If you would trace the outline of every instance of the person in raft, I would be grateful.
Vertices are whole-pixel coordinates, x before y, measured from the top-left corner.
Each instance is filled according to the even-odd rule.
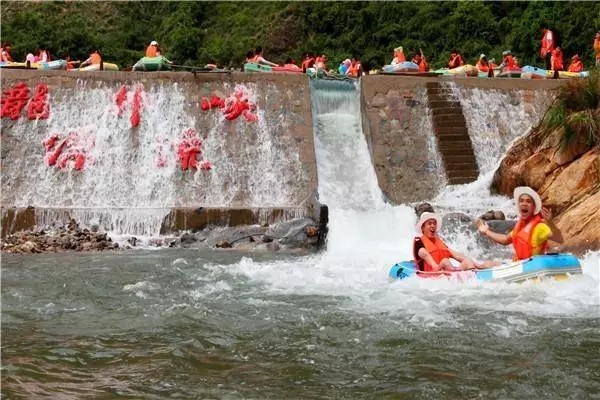
[[[94,52],[92,52],[88,58],[80,64],[80,67],[83,67],[89,64],[90,65],[101,65],[102,63],[102,59],[99,50],[96,49]]]
[[[437,273],[445,271],[455,271],[487,268],[499,264],[492,261],[477,263],[464,255],[449,248],[438,235],[439,230],[442,222],[441,217],[437,214],[429,212],[423,212],[421,215],[415,229],[422,235],[414,237],[413,246],[413,255],[418,271],[426,273]]]
[[[172,62],[165,58],[167,57],[162,56],[160,48],[159,49],[159,44],[155,41],[153,40],[147,48],[145,53],[145,57],[153,57],[151,58],[158,57],[163,57],[164,60],[170,64],[172,64]]]
[[[263,50],[261,46],[258,46],[255,51],[255,53],[254,62],[258,64],[268,65],[272,67],[278,67],[279,65],[275,63],[271,62],[267,60],[263,57]]]
[[[420,49],[420,52],[415,54],[411,61],[419,66],[419,72],[426,72],[429,70],[429,66],[427,62],[423,53],[422,49]]]
[[[159,46],[157,42],[153,40],[147,48],[145,54],[146,57],[159,57],[161,56],[161,52]]]
[[[563,243],[564,239],[560,230],[552,221],[552,214],[549,209],[542,207],[542,202],[540,196],[532,188],[525,186],[515,187],[513,195],[519,218],[513,230],[508,234],[503,234],[491,231],[487,223],[480,220],[477,221],[478,231],[498,244],[507,245],[512,243],[515,252],[514,261],[527,259],[535,255],[545,254],[548,247],[548,239],[558,243]]]
[[[406,62],[406,58],[402,46],[401,46],[394,48],[393,58],[391,62],[391,65],[397,65]]]

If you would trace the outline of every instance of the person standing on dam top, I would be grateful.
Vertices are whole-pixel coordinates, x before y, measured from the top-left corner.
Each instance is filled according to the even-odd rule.
[[[515,252],[514,261],[521,260],[525,260],[535,255],[542,255],[546,253],[548,246],[548,239],[558,243],[563,243],[564,239],[560,230],[552,221],[552,214],[549,209],[542,207],[542,202],[540,196],[532,188],[525,186],[515,187],[513,194],[515,204],[518,210],[519,219],[513,230],[508,234],[502,234],[491,231],[487,223],[479,219],[476,222],[479,232],[499,244],[506,245],[512,244]]]
[[[552,31],[546,27],[542,27],[541,32],[542,30],[542,36],[540,48],[540,54],[541,58],[545,60],[545,66],[546,70],[552,69],[551,57],[556,45],[553,31]]]
[[[420,217],[415,229],[422,235],[414,237],[413,248],[413,255],[418,271],[433,274],[445,271],[456,271],[488,268],[499,263],[491,261],[480,263],[475,262],[461,253],[450,249],[438,235],[438,231],[441,227],[442,221],[441,217],[437,214],[430,212],[423,212]]]

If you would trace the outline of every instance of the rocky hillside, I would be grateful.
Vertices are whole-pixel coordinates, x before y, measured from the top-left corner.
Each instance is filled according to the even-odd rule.
[[[600,250],[600,73],[596,72],[587,79],[570,81],[558,91],[556,99],[546,114],[540,125],[514,144],[496,172],[492,184],[492,192],[512,196],[513,188],[520,185],[527,185],[537,190],[542,198],[544,205],[552,209],[556,219],[557,226],[562,230],[565,242],[561,249],[581,253],[587,250]]]

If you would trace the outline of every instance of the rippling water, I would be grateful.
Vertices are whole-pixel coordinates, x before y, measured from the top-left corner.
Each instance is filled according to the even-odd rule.
[[[60,399],[105,398],[155,399],[168,398],[382,398],[430,399],[482,398],[591,399],[600,392],[598,254],[591,254],[584,262],[585,275],[563,282],[546,282],[536,285],[433,282],[387,282],[385,266],[371,264],[343,266],[329,253],[306,257],[246,254],[224,251],[202,251],[165,250],[111,254],[11,256],[2,257],[2,398],[51,398]]]

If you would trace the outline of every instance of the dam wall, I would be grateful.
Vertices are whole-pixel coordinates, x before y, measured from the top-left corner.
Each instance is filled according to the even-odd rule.
[[[531,127],[538,123],[553,99],[552,91],[565,83],[560,80],[489,79],[467,78],[414,77],[381,75],[371,75],[361,78],[363,121],[363,129],[368,138],[373,162],[380,187],[389,201],[395,204],[432,199],[448,181],[437,138],[432,133],[434,129],[433,114],[426,86],[433,82],[440,84],[462,109],[480,173],[488,173],[496,166],[496,162],[513,140],[524,134]],[[457,155],[461,153],[461,148],[456,148]],[[449,125],[453,123],[452,119],[448,119]]]
[[[97,220],[106,230],[143,235],[155,235],[170,229],[188,229],[188,225],[178,225],[172,221],[189,221],[191,218],[173,218],[168,216],[189,214],[189,210],[210,209],[213,217],[200,219],[233,226],[236,220],[264,223],[286,218],[308,216],[318,219],[317,180],[308,79],[305,75],[193,73],[87,72],[2,70],[2,91],[16,90],[28,99],[21,112],[13,117],[2,118],[2,181],[3,233],[28,227],[34,221],[63,220],[67,214],[86,223]],[[29,106],[41,96],[48,108],[47,119],[31,119]],[[193,166],[187,155],[193,146],[197,165]],[[251,210],[239,219],[232,210]],[[19,217],[20,210],[28,215]]]
[[[2,91],[26,89],[27,100],[20,114],[1,118],[2,234],[74,218],[84,225],[94,221],[107,231],[143,235],[158,235],[184,229],[200,229],[209,225],[267,224],[292,218],[309,217],[319,220],[318,185],[309,78],[301,74],[130,72],[89,72],[2,70]],[[565,81],[543,80],[454,78],[450,79],[374,75],[361,78],[362,131],[366,137],[379,184],[388,201],[396,204],[432,199],[449,181],[436,137],[427,83],[438,82],[455,105],[459,104],[481,175],[490,172],[510,143],[538,122],[552,100],[552,91]],[[48,107],[46,120],[42,103],[39,113],[42,119],[30,118],[29,104],[38,99]],[[191,166],[184,154],[195,146],[197,165]],[[235,113],[241,103],[244,110]]]

